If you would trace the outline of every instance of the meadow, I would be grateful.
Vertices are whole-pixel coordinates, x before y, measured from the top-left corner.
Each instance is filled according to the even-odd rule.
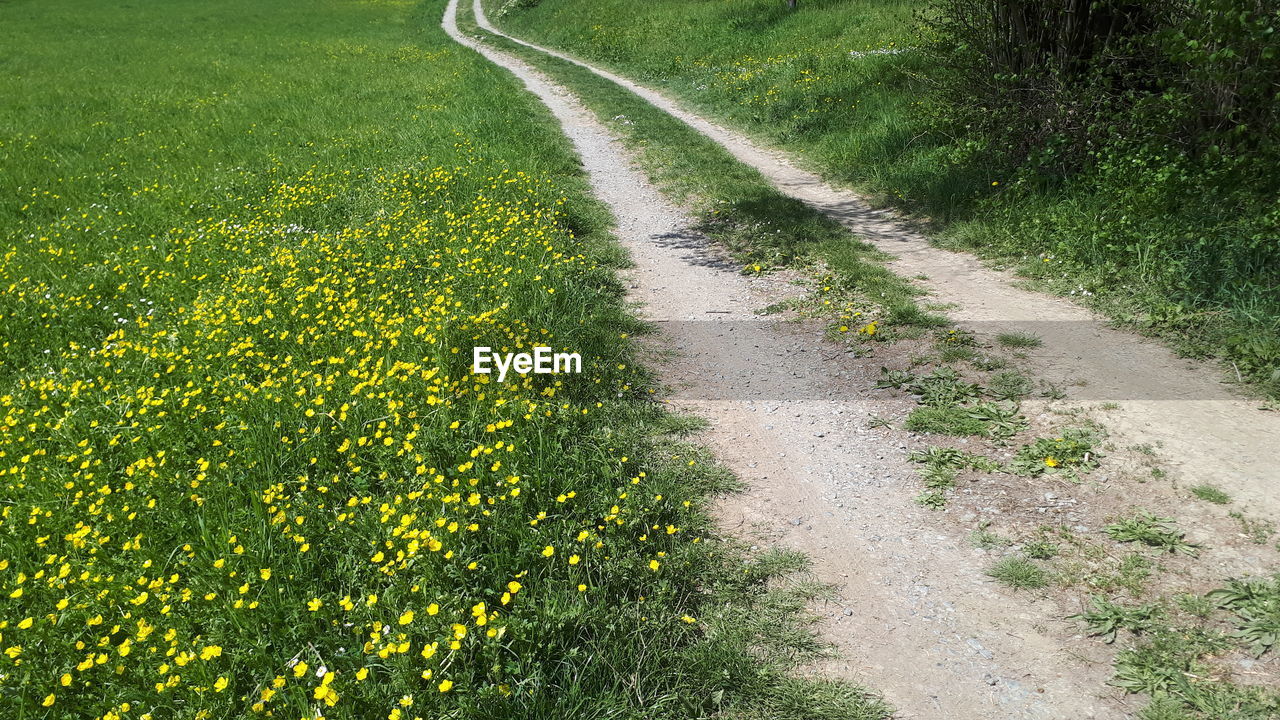
[[[782,671],[821,650],[802,627],[804,590],[770,590],[770,580],[803,563],[785,555],[749,559],[712,532],[705,501],[732,481],[699,450],[672,439],[693,425],[660,410],[630,338],[644,329],[627,313],[614,271],[623,260],[561,134],[512,80],[449,42],[437,28],[439,3],[331,0],[300,6],[283,0],[114,4],[26,1],[0,4],[0,134],[0,289],[0,716],[16,718],[177,718],[696,717],[712,712],[802,717],[819,705],[851,717],[882,718],[884,707],[855,688],[786,679]],[[528,375],[502,383],[469,372],[472,346],[513,353],[540,346],[583,355],[582,375]]]

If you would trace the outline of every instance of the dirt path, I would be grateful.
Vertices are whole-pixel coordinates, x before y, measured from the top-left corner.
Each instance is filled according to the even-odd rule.
[[[975,256],[932,248],[924,237],[910,230],[890,212],[874,210],[853,193],[833,187],[796,165],[788,156],[756,146],[745,137],[690,112],[666,96],[561,53],[507,35],[487,22],[479,1],[475,0],[476,19],[484,29],[536,50],[578,65],[627,89],[723,146],[736,158],[762,173],[782,192],[815,207],[898,259],[890,267],[904,276],[926,275],[923,284],[937,301],[954,305],[949,317],[986,339],[1014,330],[1031,331],[1043,338],[1043,345],[1031,352],[1034,370],[1045,380],[1071,389],[1072,400],[1117,403],[1120,407],[1107,415],[1107,428],[1130,443],[1156,446],[1176,477],[1191,485],[1207,482],[1221,487],[1256,513],[1280,520],[1280,474],[1273,455],[1280,442],[1280,413],[1259,411],[1256,403],[1237,397],[1216,380],[1216,369],[1179,358],[1160,344],[1111,327],[1088,310],[1060,298],[1019,289],[1009,275],[986,269]]]
[[[516,74],[559,120],[581,157],[595,193],[614,210],[618,235],[637,264],[629,274],[633,297],[644,305],[644,314],[661,328],[661,347],[679,350],[677,358],[658,364],[665,381],[675,388],[672,401],[713,421],[703,439],[750,487],[722,508],[722,520],[733,530],[793,546],[812,556],[816,578],[840,587],[841,599],[824,610],[827,634],[837,645],[843,658],[824,669],[883,692],[904,718],[988,719],[993,718],[1117,718],[1126,714],[1127,702],[1105,684],[1110,668],[1098,643],[1078,637],[1060,618],[1072,611],[1034,600],[1013,607],[983,574],[983,558],[965,543],[964,534],[939,527],[937,516],[911,502],[916,480],[901,451],[915,440],[896,430],[865,428],[867,414],[885,412],[886,395],[870,391],[866,368],[840,346],[823,342],[818,334],[752,312],[796,290],[780,277],[745,279],[689,228],[691,219],[659,194],[632,164],[622,144],[571,95],[522,62],[459,33],[454,20],[458,0],[451,0],[442,25],[453,38]]]

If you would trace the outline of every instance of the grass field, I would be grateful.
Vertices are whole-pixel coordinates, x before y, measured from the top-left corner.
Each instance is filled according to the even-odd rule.
[[[885,708],[854,688],[786,679],[783,671],[821,651],[802,626],[806,588],[769,583],[803,561],[786,555],[747,559],[712,533],[704,499],[731,482],[697,449],[671,440],[690,425],[658,410],[626,337],[642,330],[625,311],[613,272],[621,257],[560,133],[513,81],[449,42],[437,28],[439,3],[327,0],[302,6],[280,0],[106,4],[81,0],[0,4],[0,157],[3,260],[0,267],[0,715],[9,718],[350,718],[811,716],[816,707],[848,717],[882,718]],[[472,345],[514,350],[543,345],[583,354],[582,375],[522,377],[502,385],[468,372]]]
[[[923,0],[809,0],[793,13],[776,1],[717,2],[593,0],[490,1],[492,18],[517,35],[571,52],[674,94],[692,106],[798,154],[806,164],[838,181],[849,183],[885,203],[903,206],[934,222],[940,243],[980,252],[1026,274],[1037,286],[1091,303],[1128,326],[1162,335],[1187,354],[1223,359],[1229,376],[1254,380],[1264,392],[1280,393],[1280,312],[1274,239],[1280,228],[1272,191],[1226,163],[1221,167],[1141,147],[1142,138],[1098,149],[1096,163],[1076,177],[1048,179],[1001,164],[979,136],[950,124],[932,92],[939,81],[923,53],[914,17],[930,5]]]

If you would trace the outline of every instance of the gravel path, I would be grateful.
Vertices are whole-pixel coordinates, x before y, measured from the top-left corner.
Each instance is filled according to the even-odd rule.
[[[675,389],[671,402],[708,418],[713,425],[701,439],[749,486],[746,493],[728,499],[719,514],[729,530],[798,548],[813,558],[816,578],[838,587],[837,601],[821,608],[824,630],[842,657],[820,670],[849,678],[884,694],[904,718],[974,720],[996,718],[1114,718],[1126,715],[1126,701],[1105,685],[1110,669],[1099,643],[1079,637],[1061,617],[1071,612],[1043,599],[1012,604],[983,574],[985,559],[968,546],[963,533],[940,527],[936,516],[912,502],[917,481],[902,451],[917,440],[896,430],[866,428],[868,414],[896,412],[884,394],[871,391],[870,368],[813,332],[753,312],[797,290],[780,276],[746,279],[690,229],[690,217],[659,194],[633,165],[624,147],[575,97],[526,64],[460,33],[454,21],[458,0],[450,0],[442,25],[454,39],[515,74],[555,115],[578,151],[595,193],[613,209],[619,237],[636,263],[628,275],[632,296],[661,331],[656,350],[676,349],[676,357],[657,364],[664,380]],[[820,185],[797,173],[789,190],[819,193]],[[866,212],[850,204],[849,218]],[[774,163],[774,157],[762,155],[756,161]]]

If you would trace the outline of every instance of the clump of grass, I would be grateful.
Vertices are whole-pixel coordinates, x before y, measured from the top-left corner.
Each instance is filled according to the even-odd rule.
[[[1060,553],[1060,549],[1058,545],[1047,540],[1040,539],[1030,542],[1025,545],[1023,549],[1023,554],[1029,558],[1045,560],[1054,558]]]
[[[984,522],[970,534],[970,542],[979,549],[988,550],[1000,547],[1005,547],[1013,543],[1008,539],[1000,536],[987,530],[989,526],[990,522]]]
[[[1198,546],[1185,540],[1185,533],[1177,529],[1173,519],[1156,516],[1146,511],[1140,511],[1130,516],[1121,518],[1105,529],[1111,538],[1121,542],[1137,542],[1173,553],[1196,555]]]
[[[1040,347],[1043,343],[1042,339],[1037,335],[1026,332],[1019,331],[1015,332],[1001,333],[996,336],[997,342],[1002,346],[1008,348],[1026,349]]]
[[[998,470],[1000,466],[998,462],[984,456],[955,448],[942,446],[933,446],[924,450],[914,451],[908,455],[909,462],[944,466],[957,469],[966,468],[991,472]]]
[[[927,465],[919,471],[924,484],[927,489],[939,491],[949,489],[955,486],[956,470],[947,466],[935,465]]]
[[[1112,684],[1133,693],[1144,693],[1159,697],[1179,695],[1180,704],[1185,704],[1187,697],[1199,692],[1188,680],[1186,673],[1194,670],[1201,656],[1230,647],[1229,643],[1219,635],[1199,628],[1189,628],[1183,631],[1160,625],[1150,633],[1150,638],[1133,647],[1122,650],[1117,654]],[[1157,717],[1178,717],[1163,715]]]
[[[1017,401],[1027,396],[1033,390],[1033,384],[1029,378],[1017,370],[1007,370],[995,374],[988,381],[986,391],[988,395],[998,400]]]
[[[944,367],[935,369],[932,373],[916,377],[907,389],[917,396],[921,404],[934,407],[954,406],[978,397],[981,389],[978,385],[964,381],[954,369]]]
[[[1009,438],[1029,428],[1029,423],[1025,417],[1020,414],[1018,406],[1010,402],[981,402],[968,409],[968,414],[972,417],[982,421],[987,424],[987,435],[1000,441]]]
[[[969,468],[984,470],[993,470],[999,467],[998,463],[982,456],[973,454],[954,448],[935,446],[922,451],[911,452],[909,460],[923,465],[919,473],[927,491],[917,498],[917,502],[927,507],[938,509],[946,506],[946,491],[954,486],[958,470]]]
[[[967,469],[993,471],[1000,469],[1000,462],[953,447],[932,446],[924,450],[913,451],[907,458],[912,462],[918,462],[924,466],[917,471],[924,483],[925,492],[915,500],[922,505],[936,509],[941,509],[946,506],[946,491],[955,487],[956,471]]]
[[[939,358],[941,362],[946,363],[961,361],[970,360],[977,356],[973,348],[961,345],[953,345],[941,348],[939,352]]]
[[[876,387],[882,389],[905,389],[911,386],[916,380],[917,375],[909,370],[893,369],[882,367],[880,373],[880,377],[876,383]]]
[[[992,371],[1004,369],[1008,366],[1008,361],[1003,357],[992,355],[980,355],[975,357],[969,362],[977,369],[985,371]]]
[[[942,509],[946,506],[947,500],[945,493],[938,490],[930,490],[917,495],[916,502],[920,505],[932,509],[938,510]]]
[[[1008,556],[997,563],[988,570],[987,574],[1003,584],[1015,589],[1039,589],[1045,587],[1048,583],[1047,574],[1043,569],[1027,558],[1018,556]]]
[[[927,407],[917,408],[909,414],[905,422],[905,428],[910,431],[959,436],[987,435],[989,423],[973,416],[969,410],[961,407],[950,406],[948,407]]]
[[[1231,636],[1248,642],[1255,656],[1260,656],[1280,643],[1280,574],[1269,580],[1230,580],[1227,587],[1208,593],[1208,599],[1235,614],[1236,630]]]
[[[1191,488],[1191,493],[1197,498],[1215,504],[1228,504],[1231,500],[1230,495],[1221,489],[1215,486],[1207,484],[1203,484]]]
[[[1211,614],[1215,607],[1214,603],[1204,596],[1192,593],[1183,593],[1175,596],[1174,601],[1178,608],[1184,612],[1194,617],[1201,618],[1207,618]]]
[[[1092,635],[1101,636],[1107,644],[1114,642],[1120,629],[1126,629],[1137,634],[1151,630],[1162,613],[1160,607],[1154,603],[1135,606],[1123,606],[1112,602],[1102,596],[1095,595],[1091,599],[1092,607],[1082,613],[1067,617],[1083,621]]]

